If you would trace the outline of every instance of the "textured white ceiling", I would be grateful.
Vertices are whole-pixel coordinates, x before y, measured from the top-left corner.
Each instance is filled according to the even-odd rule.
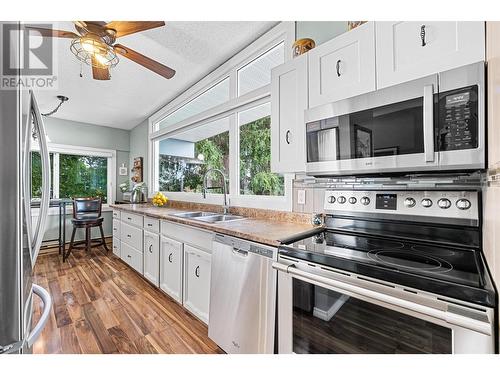
[[[119,38],[118,42],[171,67],[176,70],[176,74],[172,79],[168,80],[132,62],[125,58],[121,58],[117,66],[111,71],[112,77],[110,81],[97,81],[92,79],[90,67],[83,65],[83,77],[80,77],[81,64],[70,51],[71,39],[59,39],[55,45],[58,71],[58,90],[40,90],[36,93],[41,112],[49,112],[59,103],[55,95],[67,95],[69,99],[53,117],[125,129],[132,129],[159,108],[163,106],[274,26],[276,22],[167,22],[165,27],[151,30]],[[74,31],[73,23],[69,22],[54,22],[54,28]]]

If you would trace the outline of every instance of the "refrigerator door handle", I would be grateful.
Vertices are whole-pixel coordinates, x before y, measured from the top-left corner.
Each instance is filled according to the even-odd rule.
[[[42,185],[43,189],[40,206],[39,219],[35,230],[33,243],[32,264],[34,266],[36,260],[39,252],[45,229],[48,213],[50,198],[50,159],[44,124],[34,95],[32,91],[30,91],[31,97],[31,109],[33,112],[38,129],[39,136],[40,154],[41,157],[43,174],[42,179]]]
[[[34,342],[38,339],[49,318],[49,316],[52,306],[52,299],[49,293],[43,288],[36,284],[32,284],[33,293],[40,297],[44,305],[43,311],[39,321],[36,325],[32,330],[26,340],[28,346],[32,346]]]

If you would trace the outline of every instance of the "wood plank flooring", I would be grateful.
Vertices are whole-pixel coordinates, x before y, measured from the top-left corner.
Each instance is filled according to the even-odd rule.
[[[34,282],[49,290],[54,301],[49,321],[33,348],[33,353],[86,353],[90,354],[107,353],[169,353],[182,354],[192,353],[205,354],[224,353],[214,342],[209,339],[207,326],[192,315],[172,299],[154,287],[110,252],[107,254],[99,248],[92,249],[92,257],[83,251],[75,251],[64,264],[61,256],[55,254],[40,255],[34,273]],[[41,301],[35,297],[33,323],[37,323],[43,307]]]

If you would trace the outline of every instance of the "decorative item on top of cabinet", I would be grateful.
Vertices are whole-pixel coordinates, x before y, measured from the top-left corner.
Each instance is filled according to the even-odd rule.
[[[278,173],[293,172],[305,172],[305,133],[304,112],[308,107],[308,54],[304,54],[273,69],[271,73],[271,170]]]
[[[307,38],[302,38],[304,39],[299,39],[294,42],[292,46],[293,54],[294,58],[307,52],[315,47],[315,42],[313,39]]]
[[[346,33],[340,35],[308,52],[309,60],[309,104],[310,108],[358,95],[375,90],[376,86],[375,67],[375,29],[374,22],[367,22]]]
[[[211,261],[211,254],[185,244],[184,247],[184,274],[183,297],[183,305],[190,311],[204,322],[208,324],[209,316],[210,283]]]
[[[357,27],[367,22],[368,21],[348,21],[348,31],[352,30]]]
[[[458,22],[452,21],[399,21],[397,22],[376,22],[376,50],[377,72],[377,85],[378,89],[419,78],[465,65],[485,60],[485,23],[480,21],[462,21]]]

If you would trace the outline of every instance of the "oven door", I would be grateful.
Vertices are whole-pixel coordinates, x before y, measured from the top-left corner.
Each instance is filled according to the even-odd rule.
[[[374,283],[370,290],[366,287],[368,279],[360,277],[353,283],[347,282],[348,274],[338,272],[332,277],[334,271],[327,271],[323,268],[309,266],[280,259],[280,263],[274,263],[273,267],[279,270],[278,275],[278,343],[279,353],[343,354],[440,353],[494,353],[494,339],[492,323],[493,310],[480,314],[474,310],[464,314],[465,309],[447,308],[447,303],[435,299],[427,300],[413,291],[413,300],[400,298],[394,294],[405,294],[404,289],[391,291],[393,295],[382,293],[383,289],[396,288],[382,283]]]
[[[424,78],[311,109],[305,112],[307,157],[306,172],[310,175],[332,175],[391,172],[434,169],[438,168],[438,154],[435,146],[434,101],[438,91],[438,74]]]

